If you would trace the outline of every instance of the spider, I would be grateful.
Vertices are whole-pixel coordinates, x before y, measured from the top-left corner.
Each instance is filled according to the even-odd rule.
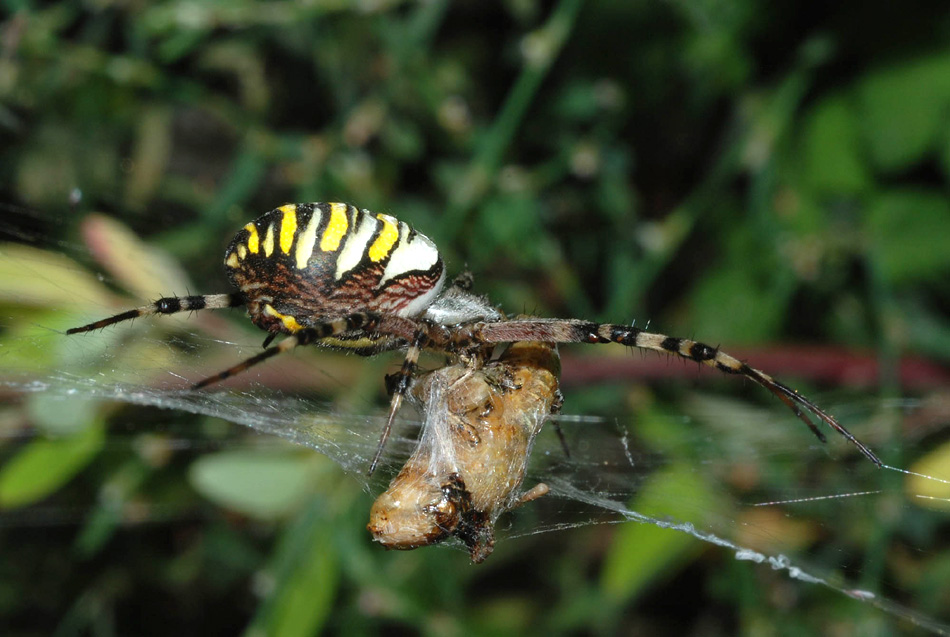
[[[389,350],[406,349],[406,357],[399,371],[387,379],[392,393],[389,414],[368,472],[375,470],[423,349],[442,352],[477,368],[488,359],[495,345],[525,341],[552,343],[612,343],[671,354],[716,368],[725,373],[744,376],[767,389],[789,407],[823,443],[827,439],[807,414],[811,413],[847,439],[877,466],[884,466],[874,453],[827,413],[793,389],[715,347],[688,339],[647,332],[634,326],[596,323],[578,319],[506,318],[484,298],[471,293],[465,277],[446,288],[445,265],[435,244],[400,220],[343,203],[287,204],[268,212],[241,228],[225,251],[225,267],[235,290],[230,293],[161,298],[150,304],[68,330],[67,334],[86,332],[142,316],[245,306],[252,322],[268,333],[262,352],[192,386],[196,389],[224,380],[278,354],[302,345],[317,344],[372,355]],[[288,335],[280,343],[270,346],[275,336]]]

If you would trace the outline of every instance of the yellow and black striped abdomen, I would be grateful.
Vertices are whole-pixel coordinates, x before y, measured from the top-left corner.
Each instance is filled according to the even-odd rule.
[[[421,314],[436,299],[444,280],[444,265],[434,242],[388,215],[377,214],[342,203],[287,204],[266,213],[240,230],[226,250],[225,261],[231,282],[247,297],[248,310],[255,323],[269,331],[294,332],[319,320],[360,311],[374,311],[410,317]]]

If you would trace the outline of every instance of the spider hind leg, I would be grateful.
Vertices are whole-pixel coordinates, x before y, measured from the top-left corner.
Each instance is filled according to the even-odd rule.
[[[713,367],[725,373],[743,376],[764,387],[789,407],[823,443],[825,438],[805,412],[810,413],[825,423],[858,448],[864,456],[880,467],[884,464],[872,451],[832,417],[799,393],[776,381],[766,373],[752,367],[719,349],[693,340],[644,331],[633,326],[593,323],[579,320],[539,319],[517,319],[493,323],[482,323],[471,327],[472,337],[484,343],[538,340],[555,343],[617,343],[625,346],[668,353]]]

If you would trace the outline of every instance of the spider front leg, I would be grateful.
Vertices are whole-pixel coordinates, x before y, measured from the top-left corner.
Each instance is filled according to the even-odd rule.
[[[375,454],[366,475],[371,476],[375,471],[392,428],[393,423],[408,390],[411,377],[416,369],[422,346],[428,340],[429,328],[429,323],[422,323],[420,327],[415,334],[406,353],[406,357],[399,371],[386,378],[387,387],[392,391],[392,397],[388,417],[379,441]]]
[[[823,443],[826,439],[804,412],[810,412],[855,445],[867,458],[880,467],[884,464],[872,451],[832,417],[796,391],[777,381],[763,371],[754,368],[715,347],[688,339],[647,332],[632,326],[594,323],[569,319],[517,319],[506,321],[473,324],[466,337],[486,343],[529,341],[541,341],[553,343],[617,343],[625,346],[668,353],[701,363],[726,373],[744,376],[764,387],[789,407]]]
[[[208,309],[218,309],[244,306],[246,301],[243,294],[236,292],[227,294],[197,295],[182,297],[163,297],[148,305],[126,311],[116,315],[82,326],[68,329],[66,333],[69,335],[97,330],[111,325],[140,317],[158,314],[171,314]]]

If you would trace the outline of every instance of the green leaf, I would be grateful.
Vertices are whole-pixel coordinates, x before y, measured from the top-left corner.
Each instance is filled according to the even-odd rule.
[[[337,532],[327,514],[328,500],[319,497],[311,500],[282,535],[265,573],[274,580],[274,589],[262,602],[244,635],[312,635],[318,633],[332,611],[340,580],[339,556],[341,547],[332,539]]]
[[[133,292],[136,298],[147,299],[174,291],[179,292],[190,289],[188,277],[180,265],[165,252],[145,243],[122,223],[104,215],[94,214],[84,218],[81,227],[84,239],[100,263],[127,289]]]
[[[75,261],[64,256],[25,245],[6,243],[0,245],[0,301],[23,306],[58,308],[65,306],[74,306],[79,302],[98,307],[108,305],[110,296],[105,288],[92,275],[85,272]]]
[[[883,275],[894,284],[935,277],[950,266],[950,205],[943,194],[922,190],[890,191],[875,199],[868,213],[867,227],[872,239],[873,258]]]
[[[812,108],[805,121],[802,142],[802,176],[805,185],[820,194],[853,194],[867,189],[870,179],[868,168],[862,158],[863,153],[860,143],[857,115],[849,101],[840,95],[822,99]]]
[[[287,579],[281,582],[280,594],[276,598],[268,624],[271,629],[264,634],[292,636],[297,635],[304,636],[316,634],[329,616],[336,593],[339,576],[337,559],[331,548],[330,533],[324,525],[313,533],[309,552],[299,556],[297,566]]]
[[[907,63],[893,66],[868,74],[859,85],[857,92],[861,109],[860,116],[871,159],[880,169],[891,172],[905,169],[921,159],[924,154],[932,150],[944,125],[950,97],[950,55],[942,55],[917,59]]]
[[[540,240],[545,234],[541,225],[541,211],[538,201],[521,193],[502,193],[487,199],[481,209],[469,239],[470,253],[473,258],[472,265],[481,269],[497,263],[500,260],[509,260],[523,266],[536,265],[543,262],[543,251],[547,244]],[[522,178],[527,179],[525,175],[516,176],[508,175],[512,181]],[[525,241],[525,237],[531,237],[533,241]]]
[[[18,453],[0,469],[0,508],[13,508],[31,504],[54,492],[70,480],[92,460],[104,443],[104,425],[100,422],[94,422],[77,435],[64,438],[34,440]]]
[[[89,557],[102,551],[122,523],[124,517],[128,512],[128,503],[152,474],[152,469],[135,457],[127,461],[100,483],[100,493],[106,495],[97,499],[96,503],[84,517],[83,525],[75,539],[74,548],[79,556]]]
[[[770,289],[765,286],[751,269],[737,266],[729,268],[724,267],[712,271],[703,278],[691,295],[692,318],[706,336],[697,336],[700,340],[714,338],[719,342],[734,344],[746,344],[766,341],[776,333],[785,317],[786,292],[777,286]]]
[[[257,451],[228,451],[204,456],[191,465],[189,476],[193,487],[205,496],[223,506],[256,518],[271,519],[283,516],[293,511],[309,493],[314,477],[313,464],[307,457],[288,453],[275,454]]]
[[[65,436],[78,435],[87,428],[97,412],[100,401],[92,396],[78,394],[69,396],[69,400],[65,400],[60,396],[53,396],[42,393],[36,393],[29,396],[27,403],[27,409],[31,420],[40,431],[50,436]]]
[[[702,546],[697,539],[680,530],[663,528],[647,523],[628,523],[620,527],[604,561],[601,585],[606,595],[619,602],[634,597],[656,578],[669,574],[701,550]],[[696,473],[686,466],[673,465],[651,477],[631,504],[631,509],[643,514],[666,518],[671,516],[682,522],[690,522],[690,507],[698,502],[705,502],[707,507],[718,498]]]

